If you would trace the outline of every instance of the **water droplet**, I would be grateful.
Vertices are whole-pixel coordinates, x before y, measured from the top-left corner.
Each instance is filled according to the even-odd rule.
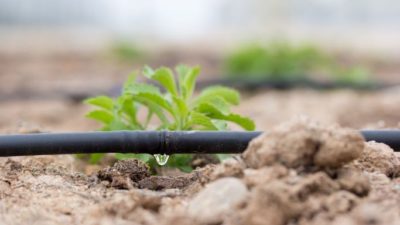
[[[166,164],[168,162],[169,156],[170,155],[164,154],[155,154],[154,156],[158,164],[162,166]]]

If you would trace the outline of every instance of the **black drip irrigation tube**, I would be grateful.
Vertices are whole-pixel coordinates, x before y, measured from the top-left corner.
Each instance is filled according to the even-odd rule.
[[[220,153],[240,153],[244,151],[252,139],[260,135],[262,132],[243,132],[229,131],[225,132],[215,131],[114,131],[110,132],[63,133],[19,134],[21,135],[0,135],[0,157],[30,155],[74,154],[81,153],[137,153],[160,154],[201,153],[211,154]],[[381,142],[388,145],[396,151],[400,151],[400,130],[362,130],[361,133],[367,141],[372,141]]]
[[[289,90],[297,88],[309,88],[317,90],[347,89],[351,89],[363,91],[375,91],[390,88],[396,86],[400,86],[400,83],[381,83],[377,82],[361,83],[320,81],[309,79],[292,79],[288,80],[276,79],[252,79],[234,78],[230,79],[226,78],[226,79],[200,80],[197,84],[195,88],[200,89],[213,85],[221,85],[248,91],[267,89],[282,90]],[[66,99],[77,103],[91,96],[100,95],[118,96],[123,85],[117,85],[108,90],[71,91],[65,90],[44,92],[32,90],[27,90],[16,93],[0,93],[0,101],[30,100],[41,99],[53,100],[54,99]],[[148,83],[161,87],[157,82],[148,81],[150,82]]]
[[[319,90],[342,89],[349,89],[369,91],[380,90],[400,85],[399,83],[383,83],[375,81],[356,83],[358,82],[324,81],[320,81],[306,78],[298,79],[255,79],[233,78],[229,79],[228,78],[224,79],[218,79],[199,81],[197,87],[201,88],[206,87],[212,85],[222,85],[236,88],[245,90],[266,89],[288,90],[296,88],[309,88]]]

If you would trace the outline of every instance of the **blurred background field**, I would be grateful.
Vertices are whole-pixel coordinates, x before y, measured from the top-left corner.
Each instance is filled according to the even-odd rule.
[[[207,80],[231,78],[239,80],[268,78],[290,80],[307,78],[324,81],[328,80],[353,83],[368,82],[400,83],[400,28],[400,2],[392,0],[377,1],[369,0],[345,1],[341,0],[277,1],[252,0],[248,1],[209,0],[205,1],[161,0],[144,1],[112,0],[59,1],[45,0],[28,1],[16,0],[0,0],[0,130],[4,132],[27,131],[38,129],[45,131],[95,130],[99,126],[83,117],[89,108],[80,102],[85,97],[100,94],[117,94],[121,84],[132,70],[140,70],[144,65],[159,66],[174,66],[180,63],[202,66],[201,80]],[[295,116],[310,116],[321,120],[359,128],[366,127],[398,127],[400,119],[400,88],[394,86],[387,89],[375,91],[345,89],[333,90],[317,90],[304,88],[288,90],[260,89],[256,91],[242,90],[243,102],[236,110],[254,118],[259,129],[264,129]]]

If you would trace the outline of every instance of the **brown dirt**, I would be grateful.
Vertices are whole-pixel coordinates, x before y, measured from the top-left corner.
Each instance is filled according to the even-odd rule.
[[[264,130],[268,130],[277,125],[289,120],[295,116],[302,117],[309,117],[325,123],[334,124],[338,124],[342,126],[360,129],[367,128],[400,128],[400,116],[398,112],[400,111],[400,87],[374,92],[362,92],[351,90],[343,90],[321,91],[304,89],[285,91],[264,91],[255,95],[244,99],[242,104],[237,108],[237,112],[247,115],[254,119],[257,125],[257,129]]]
[[[342,90],[321,92],[314,90],[293,90],[285,92],[277,91],[265,91],[255,95],[243,96],[241,105],[233,111],[249,116],[255,120],[258,130],[267,130],[294,117],[310,117],[322,122],[360,129],[365,128],[400,128],[400,97],[400,88],[390,90],[366,93],[348,90]],[[85,105],[74,103],[64,99],[22,99],[13,101],[0,101],[0,131],[7,132],[30,129],[55,132],[66,131],[85,131],[98,129],[99,125],[84,116],[91,108]]]
[[[337,168],[359,157],[364,147],[364,139],[358,132],[348,129],[337,129],[337,127],[332,127],[322,128],[317,124],[304,120],[300,122],[284,124],[274,129],[273,131],[264,133],[263,135],[252,141],[247,150],[243,155],[245,161],[250,168],[258,168],[271,165],[277,163],[284,165],[290,168],[309,167],[324,167]]]
[[[112,167],[108,167],[98,171],[97,176],[100,180],[110,182],[110,186],[115,188],[128,189],[140,186],[136,183],[150,176],[150,171],[148,166],[144,163],[139,160],[135,159],[129,159],[125,160],[117,161]]]
[[[0,159],[0,219],[5,224],[189,224],[255,224],[395,224],[400,218],[400,195],[399,158],[388,146],[372,142],[365,143],[360,134],[353,130],[332,126],[322,125],[315,122],[302,119],[280,125],[254,140],[242,156],[228,160],[221,164],[210,165],[186,175],[178,176],[151,176],[146,165],[136,160],[120,161],[89,176],[76,172],[77,161],[71,156],[16,157]]]
[[[52,51],[44,46],[34,50],[24,48],[17,50],[10,49],[6,51],[0,48],[0,132],[14,132],[22,128],[30,127],[44,131],[85,131],[100,128],[96,123],[85,118],[84,116],[90,108],[76,101],[77,97],[88,95],[118,93],[121,84],[132,70],[141,68],[143,63],[138,62],[122,64],[104,57],[102,50],[94,51],[79,51],[75,48],[68,47],[63,51]],[[311,117],[323,122],[339,124],[346,127],[359,128],[399,127],[400,117],[398,113],[400,109],[400,87],[374,92],[363,92],[351,90],[333,90],[329,91],[307,90],[293,90],[285,91],[267,90],[244,96],[242,103],[235,111],[254,118],[259,130],[268,130],[272,127],[298,115]],[[218,61],[215,57],[215,51],[209,52],[202,48],[201,51],[195,51],[190,54],[177,51],[158,51],[144,63],[154,66],[162,65],[173,66],[178,63],[198,64],[202,66],[203,72],[199,79],[215,78],[218,73]],[[398,82],[399,78],[397,68],[390,77],[389,82]]]
[[[320,91],[314,90],[265,91],[243,96],[243,103],[234,110],[254,118],[259,130],[269,131],[254,141],[243,155],[216,165],[210,165],[186,175],[172,176],[151,176],[145,165],[135,160],[122,161],[103,169],[97,166],[83,168],[81,162],[71,156],[49,156],[0,158],[0,220],[2,224],[222,224],[301,224],[397,224],[400,219],[400,158],[387,145],[371,142],[365,143],[355,130],[341,128],[336,124],[353,128],[375,128],[400,127],[400,88],[393,88],[389,90],[370,92],[347,90]],[[131,65],[114,64],[88,56],[64,55],[53,55],[49,57],[0,57],[0,87],[2,95],[0,99],[0,128],[3,132],[72,131],[98,129],[97,124],[84,118],[89,108],[73,101],[77,95],[98,92],[105,93],[123,81],[132,69]],[[310,117],[331,125],[323,125],[303,119],[280,125],[294,116]],[[173,57],[157,63],[171,66],[182,59],[177,56]],[[196,158],[193,164],[202,166],[213,159]],[[39,98],[30,95],[31,91],[40,94]],[[207,69],[212,75],[216,71]],[[188,61],[199,63],[197,59]]]

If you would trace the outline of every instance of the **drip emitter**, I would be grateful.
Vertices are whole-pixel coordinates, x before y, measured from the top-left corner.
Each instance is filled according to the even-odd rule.
[[[251,140],[261,134],[261,132],[225,131],[111,131],[107,132],[59,133],[22,134],[12,135],[0,135],[0,156],[44,155],[59,154],[98,153],[137,153],[160,154],[201,153],[211,154],[220,153],[240,153],[244,151]],[[400,152],[400,130],[362,130],[361,133],[367,141],[373,141],[385,143],[395,150]]]

